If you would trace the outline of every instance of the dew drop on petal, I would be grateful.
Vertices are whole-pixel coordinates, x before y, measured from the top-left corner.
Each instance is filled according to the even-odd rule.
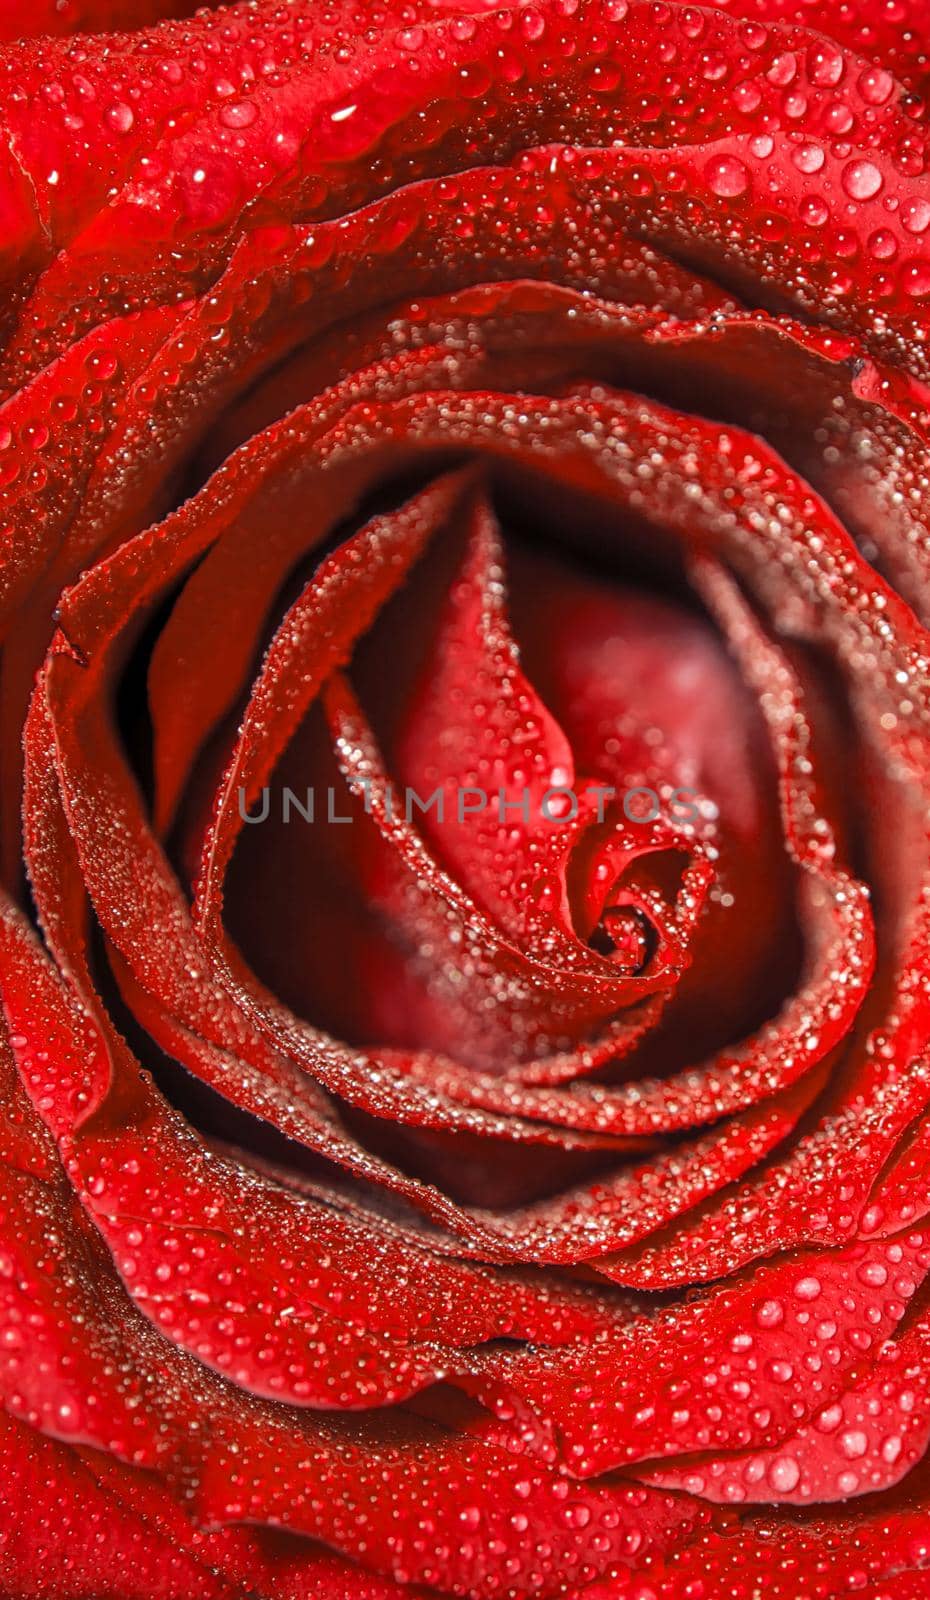
[[[771,1464],[768,1475],[773,1487],[780,1492],[789,1492],[795,1488],[800,1479],[800,1469],[796,1460],[790,1456],[779,1456]]]
[[[923,299],[930,295],[930,261],[922,260],[917,260],[905,267],[902,273],[902,282],[906,293],[914,299]]]
[[[893,93],[894,79],[888,71],[877,65],[869,67],[861,73],[858,82],[858,88],[864,100],[871,105],[881,105],[886,103]]]
[[[867,160],[856,160],[848,164],[844,169],[842,175],[842,184],[845,191],[853,200],[864,201],[872,198],[879,193],[883,185],[882,175],[874,163]]]
[[[824,40],[811,52],[808,65],[810,79],[815,84],[822,87],[834,87],[841,81],[845,70],[845,63],[842,50]]]
[[[814,142],[807,141],[795,147],[792,153],[792,160],[797,169],[807,174],[817,173],[823,166],[826,158],[823,148]]]
[[[240,129],[248,127],[254,123],[258,115],[257,107],[251,100],[238,100],[223,106],[219,112],[219,120],[225,126],[231,129]]]
[[[902,227],[911,234],[919,235],[926,231],[930,224],[930,203],[923,198],[905,200],[900,209],[900,218]]]
[[[808,196],[803,200],[800,209],[803,220],[813,226],[822,226],[829,218],[829,208],[821,196]]]
[[[131,107],[123,102],[112,104],[105,112],[105,119],[109,127],[120,133],[127,133],[132,129],[135,119]]]
[[[743,195],[749,187],[749,173],[743,162],[732,156],[719,156],[708,163],[705,172],[709,186],[714,193],[723,198],[733,198]]]
[[[868,247],[871,254],[878,260],[886,260],[893,259],[897,253],[898,247],[893,233],[887,229],[877,229],[869,236]]]

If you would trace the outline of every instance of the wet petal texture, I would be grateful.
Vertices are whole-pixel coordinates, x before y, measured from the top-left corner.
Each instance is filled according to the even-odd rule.
[[[763,0],[395,4],[59,2],[0,5],[0,1587],[13,1600],[749,1600],[930,1595],[930,734],[928,22],[920,1]]]
[[[25,40],[38,36],[59,36],[80,33],[109,33],[121,30],[142,28],[168,17],[186,16],[198,8],[193,0],[37,0],[3,0],[0,4],[0,38],[4,42]]]

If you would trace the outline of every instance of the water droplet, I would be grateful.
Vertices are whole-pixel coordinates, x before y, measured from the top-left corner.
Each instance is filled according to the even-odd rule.
[[[132,128],[135,120],[133,111],[127,104],[120,102],[112,105],[105,111],[105,121],[115,131],[122,133],[128,133]]]
[[[868,160],[858,160],[849,163],[843,170],[842,179],[843,188],[852,199],[863,201],[872,198],[880,191],[883,185],[882,175],[876,166]]]
[[[798,67],[796,58],[793,53],[788,52],[777,57],[765,76],[774,84],[781,87],[785,87],[792,83],[797,74]]]
[[[232,129],[240,129],[248,127],[254,123],[258,114],[257,108],[251,100],[238,100],[222,106],[219,112],[219,120],[225,126]]]
[[[758,87],[754,82],[748,80],[734,87],[733,98],[736,108],[745,114],[750,114],[757,109],[761,101],[761,93]]]
[[[867,67],[861,74],[858,81],[858,87],[863,99],[872,105],[883,105],[890,97],[894,88],[894,80],[890,73],[879,65]]]
[[[809,75],[812,82],[820,87],[833,87],[842,79],[845,69],[844,54],[835,46],[825,41],[816,46],[811,52],[809,59]]]
[[[770,1480],[774,1488],[781,1492],[789,1492],[795,1488],[800,1479],[800,1469],[796,1460],[789,1456],[779,1456],[771,1464],[768,1474]]]
[[[930,202],[923,199],[909,199],[902,204],[900,211],[900,218],[902,226],[906,231],[916,235],[925,232],[930,224]]]
[[[913,298],[922,299],[930,295],[930,261],[919,259],[906,266],[902,273],[902,282],[905,292]]]
[[[837,135],[847,133],[852,127],[855,119],[849,106],[842,100],[836,100],[827,109],[824,116],[825,123],[830,132]]]
[[[825,160],[825,151],[817,144],[809,141],[795,147],[792,153],[792,161],[799,170],[807,174],[814,174],[823,167]]]
[[[802,219],[812,226],[818,227],[823,225],[829,219],[829,209],[821,196],[808,196],[803,200],[800,208]]]
[[[898,249],[897,242],[892,232],[887,229],[878,229],[868,237],[868,247],[870,252],[876,259],[883,260],[893,259]]]
[[[749,174],[744,164],[734,156],[719,156],[710,161],[705,169],[705,175],[712,191],[719,196],[725,198],[734,198],[744,194],[749,186]]]

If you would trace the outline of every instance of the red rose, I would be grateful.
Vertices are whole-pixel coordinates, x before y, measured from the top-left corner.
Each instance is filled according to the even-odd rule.
[[[923,104],[930,36],[923,2],[592,0],[370,6],[258,0],[165,21],[165,0],[4,0],[2,67],[2,808],[0,1216],[0,1591],[6,1600],[427,1600],[737,1600],[930,1595],[930,1118],[930,673],[925,622],[930,613],[930,164]]]

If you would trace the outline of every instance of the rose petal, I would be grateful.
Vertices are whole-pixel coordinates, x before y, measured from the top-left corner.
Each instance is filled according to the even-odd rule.
[[[188,14],[198,8],[192,0],[139,0],[3,0],[0,4],[0,41],[21,40],[39,35],[48,37],[76,33],[110,33],[122,28],[143,28],[168,17]]]

